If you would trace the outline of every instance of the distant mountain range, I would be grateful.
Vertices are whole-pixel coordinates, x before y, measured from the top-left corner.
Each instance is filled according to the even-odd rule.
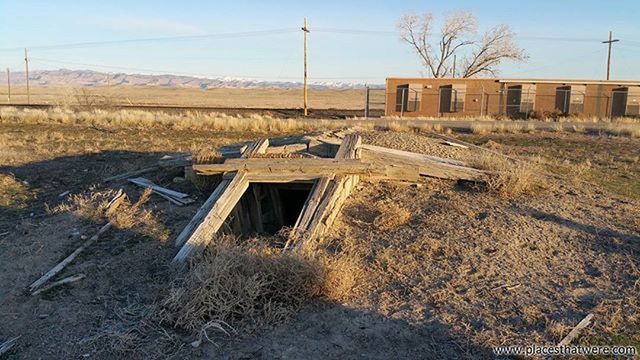
[[[302,87],[302,82],[256,80],[236,78],[205,78],[167,74],[159,75],[130,74],[122,73],[106,73],[89,70],[76,70],[60,69],[58,70],[44,70],[30,71],[29,77],[31,86],[58,86],[93,87],[111,85],[152,86],[169,87],[200,88],[204,89],[213,88],[264,88],[289,89]],[[337,82],[315,82],[308,85],[313,89],[346,89],[363,88],[366,84],[359,83]],[[12,72],[11,77],[11,83],[18,86],[25,84],[25,72]],[[6,83],[6,73],[0,71],[0,86]],[[371,85],[376,87],[381,85]]]

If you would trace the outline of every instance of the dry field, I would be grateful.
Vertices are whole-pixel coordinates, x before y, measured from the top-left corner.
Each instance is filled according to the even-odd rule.
[[[50,104],[62,106],[77,105],[112,105],[116,104],[137,105],[159,105],[218,107],[283,108],[302,108],[302,89],[245,89],[223,88],[204,89],[150,86],[138,86],[118,85],[120,86],[86,88],[64,87],[31,87],[31,102],[37,104]],[[323,90],[309,89],[309,107],[319,109],[363,109],[364,95],[362,89],[334,90]],[[12,104],[27,104],[26,87],[12,87]],[[7,93],[6,88],[0,88],[0,102],[7,104]]]
[[[0,111],[0,340],[22,335],[8,358],[312,358],[492,358],[491,347],[499,345],[556,344],[587,314],[594,313],[594,324],[583,331],[574,344],[640,345],[640,138],[623,134],[541,130],[456,132],[450,127],[429,123],[418,125],[392,120],[374,124],[355,121],[283,120],[257,116],[242,118],[211,114],[162,115],[139,112],[76,112],[62,109],[49,111]],[[145,174],[155,183],[196,196],[196,204],[179,208],[126,182],[102,183],[104,177],[154,164],[162,155],[191,152],[204,159],[216,147],[264,137],[288,136],[321,130],[342,128],[356,124],[365,143],[458,159],[496,173],[482,186],[425,178],[415,184],[392,182],[360,183],[344,207],[331,234],[303,255],[283,254],[281,235],[220,239],[184,274],[175,274],[168,265],[175,252],[173,240],[208,195],[181,177],[181,170]],[[24,289],[109,220],[117,225],[64,270],[63,276],[85,274],[85,279],[32,297]],[[130,198],[116,218],[103,215],[106,202],[121,187]],[[432,133],[445,133],[485,149],[451,147]]]

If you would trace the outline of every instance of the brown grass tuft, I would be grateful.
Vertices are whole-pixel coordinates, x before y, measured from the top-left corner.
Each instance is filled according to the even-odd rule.
[[[145,189],[137,201],[133,204],[127,199],[116,208],[111,214],[107,214],[108,204],[117,192],[114,190],[103,191],[99,192],[92,188],[88,193],[73,195],[69,201],[59,205],[53,209],[54,214],[69,211],[80,218],[99,223],[110,221],[115,228],[128,230],[132,230],[143,235],[162,241],[168,240],[168,232],[160,222],[155,217],[152,212],[142,207],[149,199],[151,195],[151,188]]]
[[[487,170],[492,173],[486,177],[486,189],[506,198],[535,192],[540,187],[542,180],[540,174],[541,170],[538,165],[530,162],[521,161],[515,162],[504,157],[498,155],[487,153],[481,153],[469,163],[472,166],[483,170]]]
[[[198,262],[194,262],[186,279],[177,282],[173,285],[167,298],[164,302],[164,306],[172,316],[171,321],[177,325],[192,330],[199,330],[204,326],[212,322],[229,325],[236,329],[246,329],[266,323],[278,323],[290,317],[308,298],[322,294],[322,276],[321,265],[317,262],[290,252],[284,252],[280,249],[271,248],[255,240],[242,243],[231,237],[224,237],[208,249]]]
[[[344,255],[331,255],[325,251],[316,249],[299,253],[272,247],[262,239],[252,239],[241,242],[232,236],[225,236],[209,247],[203,256],[193,262],[185,279],[180,279],[173,283],[162,305],[168,321],[177,326],[190,330],[200,330],[200,338],[206,337],[207,327],[223,332],[233,331],[248,332],[262,325],[279,323],[288,319],[297,312],[304,303],[313,297],[324,297],[331,300],[344,300],[349,298],[362,275],[363,267],[359,259]]]
[[[203,148],[192,149],[192,164],[216,164],[223,163],[225,159],[219,151],[215,149]]]
[[[28,204],[34,197],[33,191],[30,190],[27,184],[15,178],[14,174],[0,174],[0,207],[20,209],[26,208]]]

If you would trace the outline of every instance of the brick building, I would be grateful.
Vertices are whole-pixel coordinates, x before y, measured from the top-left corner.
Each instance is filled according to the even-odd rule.
[[[640,81],[619,81],[536,79],[509,79],[487,78],[468,79],[458,78],[386,78],[386,95],[385,116],[437,117],[457,117],[487,115],[506,115],[516,118],[528,117],[535,113],[541,114],[554,112],[566,115],[578,114],[603,118],[627,116],[634,117],[640,116]]]

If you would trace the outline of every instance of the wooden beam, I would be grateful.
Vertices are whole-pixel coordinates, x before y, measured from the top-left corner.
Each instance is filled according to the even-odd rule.
[[[183,229],[176,239],[175,242],[175,246],[182,246],[187,240],[191,235],[198,225],[202,223],[202,222],[210,211],[213,206],[218,200],[230,184],[231,180],[222,180],[213,192],[207,199],[203,205],[199,208],[194,216],[190,221]]]
[[[264,223],[262,215],[261,186],[258,184],[251,185],[252,191],[252,201],[249,201],[250,205],[250,212],[255,231],[258,233],[264,233]]]
[[[254,155],[260,153],[265,153],[267,149],[269,146],[269,140],[267,139],[259,139],[251,144],[248,148],[243,155],[243,157],[248,158],[249,158]]]
[[[394,165],[398,167],[409,166],[417,167],[420,175],[425,176],[445,179],[479,181],[483,180],[487,173],[477,169],[431,159],[431,157],[425,155],[413,153],[378,147],[373,148],[365,145],[362,149],[362,155],[363,161],[378,164]]]
[[[200,175],[213,175],[227,172],[244,170],[249,173],[280,173],[303,174],[315,174],[319,177],[325,174],[334,173],[345,175],[353,175],[360,174],[364,175],[383,176],[386,174],[386,165],[367,162],[363,162],[357,159],[296,158],[255,158],[251,159],[228,159],[222,164],[211,164],[193,165],[194,171]]]
[[[223,178],[214,191],[205,202],[198,210],[194,216],[177,237],[174,244],[178,247],[183,245],[210,212],[215,204],[227,188],[235,175],[235,173],[229,178]],[[241,147],[242,153],[241,157],[245,158],[249,155],[265,151],[269,144],[268,140],[263,139],[257,142],[252,143],[248,146]]]
[[[301,222],[304,217],[309,217],[308,224],[305,229],[297,229],[293,236],[299,236],[300,232],[303,231],[302,239],[298,241],[296,248],[299,251],[316,238],[322,237],[327,229],[331,227],[346,200],[359,181],[359,176],[355,175],[341,175],[329,180],[325,188],[319,187],[313,191],[309,199],[320,199],[317,205],[311,204],[304,210],[305,214],[301,215]],[[336,154],[335,158],[344,161],[348,159],[360,159],[361,136],[350,134],[345,137]]]
[[[370,151],[392,155],[403,158],[417,161],[426,162],[433,161],[453,165],[463,166],[467,165],[463,162],[458,160],[445,158],[429,155],[406,151],[394,149],[373,145],[368,144],[364,144],[360,147],[365,151]]]
[[[345,137],[335,156],[335,159],[359,159],[360,149],[362,142],[361,137],[358,135],[350,134],[345,136]]]
[[[183,246],[173,260],[173,262],[181,263],[194,254],[203,250],[211,241],[249,186],[249,182],[247,179],[246,173],[241,171],[231,181],[202,221],[196,228]]]
[[[247,176],[250,182],[273,183],[313,183],[317,179],[323,176],[322,175],[314,174],[301,174],[279,173],[247,173]],[[230,175],[225,175],[226,177]]]
[[[275,147],[271,146],[272,147],[267,148],[266,153],[269,154],[277,154],[294,153],[298,152],[307,151],[308,149],[308,144],[296,143],[297,144],[292,144],[279,146]]]
[[[315,213],[308,226],[306,233],[304,234],[303,241],[299,243],[299,248],[302,248],[315,239],[322,237],[328,228],[332,226],[343,205],[358,181],[357,176],[336,176],[328,185],[321,201],[318,205]]]
[[[312,219],[315,214],[327,187],[332,177],[327,176],[320,178],[315,182],[303,207],[300,214],[289,235],[287,242],[284,247],[286,250],[292,242],[303,237],[306,232],[307,232]]]

